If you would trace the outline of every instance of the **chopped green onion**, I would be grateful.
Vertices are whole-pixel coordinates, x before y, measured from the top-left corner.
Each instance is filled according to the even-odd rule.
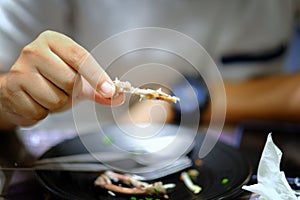
[[[224,185],[228,184],[229,180],[228,178],[223,178],[221,182],[222,184],[223,185]]]

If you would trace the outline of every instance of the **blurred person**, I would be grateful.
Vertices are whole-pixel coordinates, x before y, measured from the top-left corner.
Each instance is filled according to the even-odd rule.
[[[68,127],[67,120],[73,119],[71,115],[57,114],[53,113],[70,108],[72,95],[78,95],[79,100],[91,99],[95,96],[95,101],[101,104],[116,105],[121,104],[124,100],[124,94],[112,99],[115,89],[110,78],[114,76],[114,72],[105,73],[94,59],[90,58],[78,77],[76,75],[83,60],[89,56],[89,52],[100,42],[111,36],[127,30],[145,27],[163,27],[181,32],[192,38],[204,47],[216,62],[224,80],[227,99],[226,122],[233,123],[247,119],[259,119],[293,121],[300,121],[300,108],[298,104],[300,96],[299,85],[300,74],[283,74],[285,57],[296,22],[297,2],[292,0],[240,1],[235,0],[223,1],[203,1],[199,0],[187,1],[172,0],[168,1],[133,1],[89,0],[85,1],[75,0],[22,0],[2,0],[0,4],[1,25],[0,30],[0,67],[2,74],[0,80],[0,107],[1,129],[13,129],[19,126],[26,126],[33,125],[45,118],[49,119],[62,116],[55,125],[63,124]],[[145,101],[132,109],[132,120],[141,121],[149,120],[142,110],[151,109],[153,105],[161,102]],[[203,121],[209,121],[210,115],[210,106],[209,101],[201,117]],[[102,118],[111,118],[110,114],[103,107]],[[172,114],[172,107],[166,104],[165,109]],[[84,117],[88,122],[88,115],[82,108]],[[76,87],[71,88],[78,78],[80,80]],[[167,120],[172,121],[174,117],[170,114]],[[183,75],[186,69],[182,69]],[[103,78],[98,81],[99,76]]]

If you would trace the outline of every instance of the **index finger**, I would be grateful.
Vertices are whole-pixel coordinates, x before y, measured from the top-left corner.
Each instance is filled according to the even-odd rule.
[[[66,63],[71,67],[82,75],[96,91],[100,92],[104,97],[108,98],[114,95],[116,90],[112,80],[108,75],[93,57],[88,51],[70,38],[62,34],[56,32],[50,31],[45,31],[44,34],[51,52],[52,51],[57,55]]]

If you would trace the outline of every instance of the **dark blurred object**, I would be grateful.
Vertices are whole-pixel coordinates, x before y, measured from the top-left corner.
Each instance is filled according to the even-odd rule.
[[[16,133],[17,132],[11,131],[0,131],[1,138],[0,143],[0,170],[1,175],[0,188],[1,195],[7,194],[10,189],[10,187],[9,189],[11,183],[16,183],[16,184],[20,181],[15,179],[15,173],[11,170],[1,170],[2,167],[5,166],[15,167],[19,164],[17,163],[23,161],[30,162],[36,159],[35,158],[35,157],[30,154],[26,149]]]
[[[206,108],[210,99],[208,88],[203,78],[199,75],[194,77],[190,76],[187,76],[174,85],[172,89],[172,93],[176,96],[180,98],[180,102],[173,105],[174,110],[175,114],[174,119],[175,123],[179,124],[184,119],[187,124],[195,122],[192,120],[196,116],[202,113]]]
[[[267,135],[271,132],[274,143],[279,147],[283,154],[280,167],[281,171],[284,171],[287,177],[300,177],[300,158],[299,154],[300,150],[300,124],[285,123],[263,122],[258,122],[246,122],[239,125],[236,133],[240,135],[240,149],[252,162],[255,171],[254,172],[255,174],[267,137]]]
[[[34,156],[33,156],[28,152],[23,143],[18,136],[15,131],[0,131],[1,138],[0,143],[0,165],[3,164],[9,164],[13,165],[17,162],[21,161],[25,161],[25,160],[29,162],[35,160]]]
[[[300,69],[300,59],[299,55],[300,47],[300,25],[299,25],[294,32],[293,37],[289,50],[286,61],[286,72],[289,73],[294,73],[299,71]]]

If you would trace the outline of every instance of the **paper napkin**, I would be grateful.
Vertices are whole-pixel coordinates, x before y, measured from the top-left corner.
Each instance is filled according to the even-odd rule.
[[[297,199],[295,191],[292,190],[286,179],[284,172],[280,170],[280,163],[282,155],[281,151],[273,142],[271,132],[268,136],[259,164],[258,169],[257,179],[258,183],[250,186],[243,186],[242,188],[249,191],[260,195],[259,200],[296,200],[300,199],[299,196]]]

